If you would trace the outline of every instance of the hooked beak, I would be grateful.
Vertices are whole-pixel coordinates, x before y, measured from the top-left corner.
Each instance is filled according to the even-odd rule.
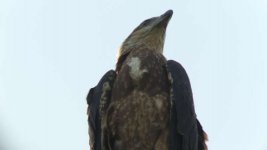
[[[162,26],[160,25],[162,25],[166,28],[168,24],[168,23],[171,18],[173,14],[173,11],[171,10],[166,11],[163,15],[162,13],[161,17],[160,15],[158,19],[159,20],[158,25]]]

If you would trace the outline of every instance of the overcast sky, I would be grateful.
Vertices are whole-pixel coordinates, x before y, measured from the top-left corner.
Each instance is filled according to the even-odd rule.
[[[173,9],[174,13],[167,30],[164,53],[167,58],[176,60],[184,66],[190,78],[194,96],[196,110],[198,117],[209,136],[208,147],[212,150],[267,150],[267,10],[267,0],[161,0],[144,1],[140,0],[131,1],[119,0],[77,0],[73,1],[61,0],[0,0],[0,150],[89,150],[88,141],[86,107],[87,107],[85,99],[89,89],[95,86],[104,73],[110,69],[114,69],[117,51],[123,41],[134,28],[142,21],[151,17],[160,15],[169,9]]]

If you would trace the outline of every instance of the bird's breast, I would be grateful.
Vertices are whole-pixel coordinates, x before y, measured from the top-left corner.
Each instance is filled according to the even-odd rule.
[[[117,78],[114,84],[113,90],[114,96],[122,97],[128,94],[133,90],[139,90],[147,93],[152,96],[159,92],[169,92],[170,84],[168,80],[166,66],[166,60],[164,56],[160,53],[156,52],[152,50],[139,49],[134,51],[129,54],[121,66],[121,68],[118,73]],[[119,94],[115,91],[120,91]]]
[[[143,51],[139,50],[131,53],[124,62],[118,74],[113,87],[111,103],[107,116],[108,127],[111,132],[115,142],[113,146],[118,147],[115,149],[130,149],[124,146],[127,146],[134,148],[131,150],[144,149],[142,150],[151,149],[155,149],[160,145],[164,147],[157,148],[164,150],[167,145],[168,129],[170,114],[170,84],[167,75],[165,58],[161,54],[150,51]],[[163,143],[157,144],[159,142]]]
[[[141,70],[141,59],[138,57],[132,57],[127,63],[127,64],[129,68],[129,75],[133,81],[134,80],[136,82],[137,82],[141,79],[143,78],[144,73],[148,73],[148,71],[144,66]]]

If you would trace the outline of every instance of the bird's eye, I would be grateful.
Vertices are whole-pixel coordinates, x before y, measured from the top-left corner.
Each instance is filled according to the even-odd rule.
[[[155,18],[156,17],[152,18],[151,18],[144,21],[136,28],[132,31],[134,32],[138,30],[141,29],[142,29],[142,28],[147,26],[151,24]]]
[[[143,21],[141,25],[142,26],[146,26],[150,23],[152,19],[148,19],[144,21]]]

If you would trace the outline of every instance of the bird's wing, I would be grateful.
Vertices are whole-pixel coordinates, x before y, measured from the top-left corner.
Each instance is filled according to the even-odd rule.
[[[103,76],[97,85],[93,88],[91,88],[87,97],[88,111],[87,109],[89,128],[89,133],[90,139],[89,143],[90,143],[91,150],[100,150],[101,148],[101,124],[102,114],[105,113],[106,109],[110,102],[111,96],[111,92],[114,81],[116,77],[116,73],[114,70],[110,70]]]
[[[204,136],[205,134],[201,126],[196,117],[194,106],[193,97],[190,82],[187,74],[185,70],[179,63],[172,60],[168,60],[167,63],[167,68],[172,85],[171,98],[172,102],[171,115],[171,135],[170,139],[171,141],[170,150],[203,150],[206,148],[205,145]]]

